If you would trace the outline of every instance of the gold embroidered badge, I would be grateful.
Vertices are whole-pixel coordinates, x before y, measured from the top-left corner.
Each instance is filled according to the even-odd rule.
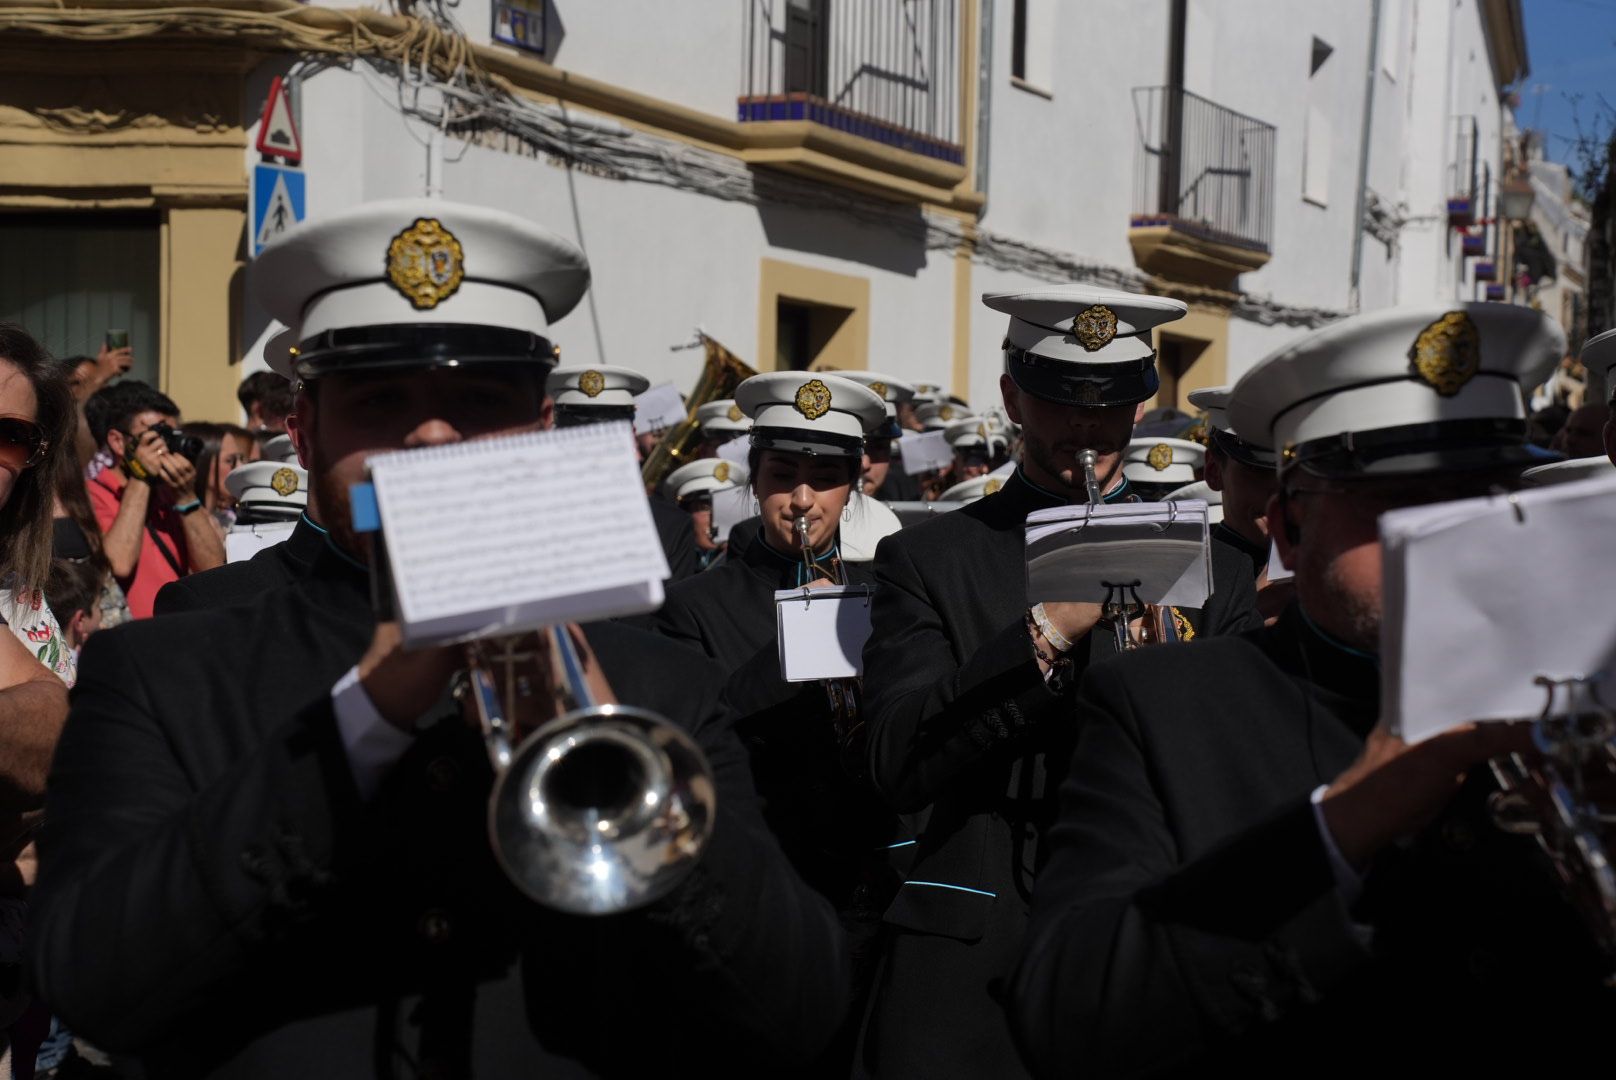
[[[941,420],[946,421],[952,420],[954,416],[954,408],[950,405],[943,405],[939,411],[938,415]]]
[[[830,389],[820,379],[813,379],[800,386],[795,396],[794,405],[797,410],[810,421],[814,421],[826,414],[830,409],[832,398]]]
[[[881,381],[873,381],[868,384],[868,388],[874,393],[884,398],[888,391],[887,385]]]
[[[984,496],[993,494],[999,491],[1002,487],[1002,480],[998,477],[991,477],[985,482],[983,490]]]
[[[295,471],[288,467],[284,467],[277,470],[272,476],[270,483],[271,488],[282,497],[288,497],[297,492],[300,486],[299,479]]]
[[[1178,634],[1178,640],[1182,642],[1188,642],[1194,639],[1196,635],[1193,627],[1185,615],[1175,606],[1170,606],[1169,610],[1175,628]]]
[[[458,291],[464,276],[462,246],[456,237],[436,219],[418,218],[413,225],[397,234],[392,240],[387,253],[387,272],[390,283],[418,309],[431,309]]]
[[[1149,450],[1146,461],[1148,465],[1157,471],[1165,471],[1173,462],[1173,450],[1167,443],[1158,443]]]
[[[605,389],[605,379],[603,374],[596,370],[590,369],[581,373],[578,382],[579,390],[590,398],[596,397]]]
[[[1087,352],[1093,352],[1110,343],[1116,337],[1118,321],[1116,315],[1110,308],[1104,305],[1094,305],[1085,309],[1076,316],[1073,323],[1072,333]]]
[[[739,421],[743,418],[744,414],[738,404],[732,403],[726,415],[730,421]]]
[[[1409,352],[1410,366],[1416,377],[1447,398],[1453,396],[1478,373],[1480,341],[1478,329],[1467,312],[1450,312],[1425,327],[1417,337]]]
[[[726,461],[720,460],[714,467],[712,473],[713,479],[719,483],[723,483],[728,481],[730,474],[730,464]]]

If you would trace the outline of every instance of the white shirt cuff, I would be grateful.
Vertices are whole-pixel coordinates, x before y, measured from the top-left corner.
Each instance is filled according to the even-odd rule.
[[[380,715],[364,688],[356,665],[340,678],[330,693],[338,728],[361,798],[367,801],[374,795],[387,771],[403,756],[413,743],[414,736],[395,727]]]
[[[1363,879],[1342,854],[1328,826],[1322,807],[1322,800],[1328,788],[1328,784],[1321,784],[1311,793],[1310,800],[1312,804],[1315,822],[1330,865],[1337,889],[1348,908],[1362,895]]]

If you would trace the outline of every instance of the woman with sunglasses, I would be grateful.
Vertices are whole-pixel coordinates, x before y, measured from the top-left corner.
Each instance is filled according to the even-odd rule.
[[[57,456],[70,452],[76,417],[68,384],[35,341],[18,326],[0,323],[0,618],[11,633],[0,633],[0,768],[0,948],[0,985],[11,989],[0,1001],[0,1023],[11,1029],[14,1076],[32,1077],[34,1056],[49,1019],[16,990],[17,981],[3,976],[18,972],[26,898],[35,870],[31,839],[37,827],[48,765],[67,713],[67,685],[74,678],[74,658],[42,597],[51,562]]]

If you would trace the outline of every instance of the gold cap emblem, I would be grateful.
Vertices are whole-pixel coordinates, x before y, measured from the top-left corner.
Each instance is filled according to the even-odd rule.
[[[605,389],[605,379],[602,373],[593,369],[582,372],[579,376],[578,383],[579,390],[590,398],[596,397]]]
[[[299,490],[299,479],[295,471],[288,467],[282,467],[273,474],[270,483],[271,488],[283,498],[291,496]]]
[[[830,409],[832,398],[830,389],[820,379],[813,379],[801,385],[795,395],[794,406],[807,420],[814,421],[826,414]]]
[[[726,415],[729,420],[734,421],[739,421],[743,418],[744,414],[738,404],[732,403]]]
[[[726,461],[720,460],[714,467],[712,471],[712,478],[719,483],[723,483],[728,481],[730,474],[730,464]]]
[[[989,434],[987,425],[985,422],[978,425],[977,433],[981,438],[986,439]]]
[[[387,273],[391,284],[419,310],[432,309],[457,291],[463,279],[463,249],[456,237],[436,219],[421,218],[393,238],[387,254]]]
[[[1455,395],[1479,370],[1479,331],[1467,312],[1450,312],[1425,327],[1417,337],[1408,354],[1412,371],[1416,377],[1446,397]]]
[[[1002,486],[1002,480],[998,477],[989,477],[983,487],[983,492],[984,496],[993,494],[999,491]]]
[[[950,405],[945,405],[940,408],[938,415],[941,420],[948,421],[953,419],[954,413],[954,408]]]
[[[1165,443],[1158,443],[1151,448],[1146,459],[1148,465],[1157,471],[1165,471],[1173,462],[1173,452],[1172,447]]]
[[[1096,406],[1103,403],[1103,392],[1099,383],[1091,381],[1084,381],[1080,384],[1077,394],[1077,404],[1085,406]]]
[[[1115,313],[1106,305],[1093,305],[1085,309],[1076,316],[1073,323],[1072,333],[1087,352],[1093,352],[1103,347],[1112,341],[1116,335],[1118,322]]]
[[[868,388],[874,393],[884,398],[886,397],[888,390],[887,385],[881,381],[873,381],[868,384]]]

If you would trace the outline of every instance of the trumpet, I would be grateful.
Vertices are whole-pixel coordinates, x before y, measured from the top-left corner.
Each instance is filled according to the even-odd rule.
[[[863,755],[860,742],[864,733],[861,712],[861,684],[857,678],[823,680],[844,769],[855,776],[860,775],[863,767]],[[817,556],[809,539],[807,518],[797,517],[794,526],[801,553],[806,580],[812,581],[822,577],[837,585],[846,585],[846,580],[840,560],[834,560],[827,566]]]
[[[540,904],[569,914],[602,915],[632,910],[663,897],[688,875],[702,854],[715,822],[716,796],[710,764],[690,736],[656,713],[636,707],[594,703],[572,635],[563,626],[545,631],[465,645],[467,663],[455,691],[463,710],[476,714],[496,775],[487,813],[490,842],[499,865],[521,891]],[[550,652],[552,640],[564,680],[556,699],[559,715],[516,744],[518,712],[529,711],[548,696],[539,692],[540,657]]]
[[[1103,604],[1103,620],[1112,627],[1118,651],[1129,651],[1145,645],[1177,641],[1180,636],[1170,609],[1157,605],[1143,603],[1138,596],[1138,581],[1130,583],[1107,584],[1108,592]],[[1090,506],[1103,503],[1103,493],[1097,475],[1098,453],[1092,449],[1084,449],[1078,453],[1078,463],[1083,471],[1085,491]],[[1140,624],[1136,635],[1132,628],[1136,620]]]
[[[1548,692],[1544,709],[1533,725],[1533,741],[1539,755],[1530,761],[1518,753],[1488,763],[1500,789],[1489,796],[1488,811],[1495,825],[1506,833],[1535,836],[1568,899],[1579,912],[1608,958],[1616,959],[1616,871],[1610,859],[1609,836],[1616,824],[1611,788],[1616,784],[1616,710],[1601,702],[1588,679],[1552,679],[1540,676],[1534,681]]]

